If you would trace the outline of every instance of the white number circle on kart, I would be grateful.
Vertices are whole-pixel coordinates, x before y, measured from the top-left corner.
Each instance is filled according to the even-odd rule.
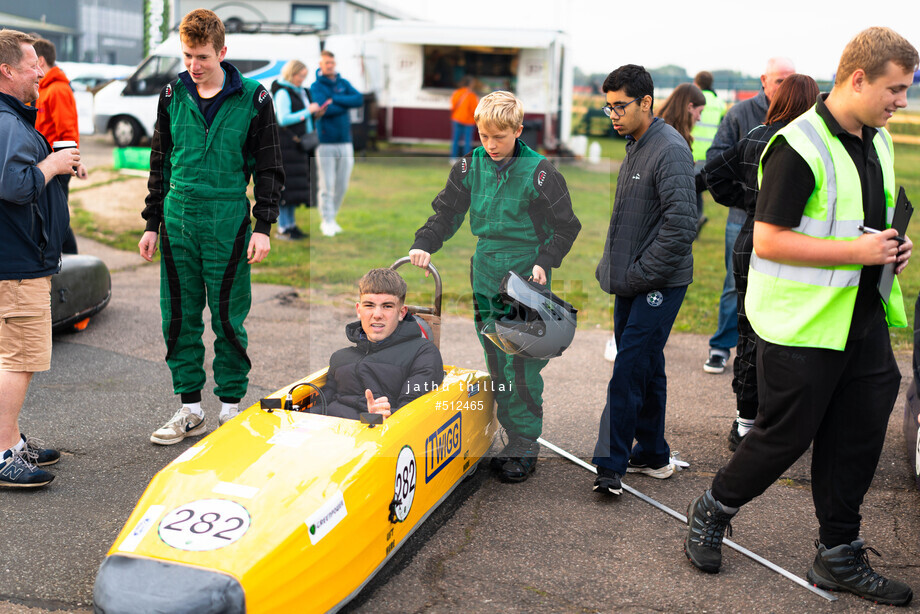
[[[415,456],[410,446],[404,446],[398,455],[394,488],[394,500],[395,504],[393,511],[398,522],[404,522],[411,509],[414,497],[416,485],[416,465]]]
[[[248,530],[251,520],[250,516],[246,508],[234,501],[219,499],[201,499],[183,505],[171,511],[160,522],[158,532],[160,539],[169,546],[180,550],[197,551],[215,550],[229,545],[240,539]]]

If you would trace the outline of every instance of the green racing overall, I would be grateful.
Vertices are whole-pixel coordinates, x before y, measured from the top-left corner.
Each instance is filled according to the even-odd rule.
[[[202,113],[192,81],[184,72],[179,79],[163,88],[151,154],[150,194],[144,214],[148,230],[159,231],[161,244],[161,283],[160,300],[163,333],[167,348],[166,360],[171,372],[175,394],[199,395],[205,383],[202,311],[207,304],[211,314],[211,327],[215,335],[214,354],[215,394],[225,401],[236,402],[246,395],[251,362],[247,354],[247,335],[243,325],[251,305],[250,266],[247,261],[247,249],[253,232],[246,190],[251,176],[255,176],[255,232],[267,233],[277,217],[279,193],[284,181],[271,98],[259,82],[241,77],[235,68],[224,61],[225,86],[207,108],[207,117]]]
[[[573,211],[570,197],[563,177],[548,160],[518,140],[513,158],[505,166],[499,166],[490,159],[484,148],[479,147],[456,163],[445,188],[432,203],[435,213],[417,233],[413,248],[433,253],[458,230],[469,210],[471,232],[479,238],[471,263],[471,285],[473,293],[475,331],[484,350],[487,366],[491,376],[498,420],[508,432],[530,439],[537,439],[542,433],[543,407],[543,382],[540,372],[548,361],[504,353],[481,332],[512,309],[501,301],[499,290],[501,280],[511,270],[526,278],[531,278],[534,265],[540,265],[550,284],[552,267],[558,267],[570,249],[581,227]]]

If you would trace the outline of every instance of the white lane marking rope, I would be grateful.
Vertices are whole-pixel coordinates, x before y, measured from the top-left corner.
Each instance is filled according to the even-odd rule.
[[[729,539],[722,539],[724,544],[805,588],[831,602],[836,601],[837,597],[831,593],[816,587],[810,583]],[[625,484],[622,484],[623,489],[645,502],[686,524],[687,520],[686,516],[675,511]],[[592,465],[540,437],[537,442],[559,455],[591,472],[596,474],[596,468]]]

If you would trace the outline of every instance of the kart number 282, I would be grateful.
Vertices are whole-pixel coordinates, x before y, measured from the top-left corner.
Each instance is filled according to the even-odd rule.
[[[221,548],[232,544],[245,534],[250,524],[249,512],[237,502],[220,499],[206,499],[192,502],[174,509],[162,519],[159,525],[159,535],[162,541],[171,547],[183,550],[203,551]]]

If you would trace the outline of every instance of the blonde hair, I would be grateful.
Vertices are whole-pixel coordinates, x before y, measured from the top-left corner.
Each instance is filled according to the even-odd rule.
[[[479,102],[474,113],[474,120],[477,125],[487,125],[500,130],[510,129],[515,130],[523,125],[524,110],[522,102],[509,91],[495,91],[483,97]]]
[[[283,67],[280,74],[281,78],[288,82],[293,82],[294,77],[299,73],[307,69],[307,67],[302,61],[295,59],[291,59]]]
[[[22,45],[35,43],[36,39],[28,34],[16,30],[8,29],[0,30],[0,63],[8,64],[13,67],[18,67],[23,58]]]
[[[857,70],[862,69],[870,83],[885,73],[887,63],[891,61],[906,71],[913,72],[918,68],[918,51],[907,40],[889,28],[883,27],[871,27],[857,34],[846,46],[841,56],[835,79],[835,85],[842,85]]]

